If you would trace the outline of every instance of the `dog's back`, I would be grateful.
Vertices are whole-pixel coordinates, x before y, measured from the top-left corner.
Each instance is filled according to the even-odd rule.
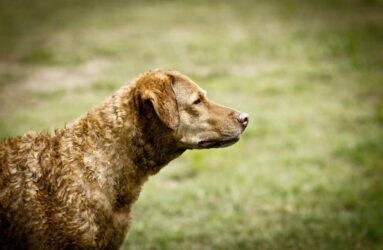
[[[98,148],[99,133],[95,127],[91,127],[93,119],[92,115],[87,115],[72,126],[68,126],[53,133],[29,133],[23,136],[0,141],[0,249],[105,249],[109,248],[116,249],[121,244],[128,226],[130,206],[121,208],[112,206],[107,196],[114,186],[105,181],[105,176],[112,176],[114,169],[105,163],[111,162],[111,158],[105,156],[106,148]],[[116,163],[119,157],[114,156]],[[117,172],[118,177],[124,176]],[[110,187],[102,189],[103,185]],[[122,186],[126,182],[120,181]],[[119,163],[119,167],[125,166]]]
[[[9,157],[6,154],[6,144],[4,140],[4,142],[0,141],[0,249],[23,249],[23,247],[16,242],[23,242],[11,236],[15,235],[12,232],[12,224],[10,220],[9,221],[9,216],[7,211],[5,207],[5,201],[3,205],[4,196],[5,197],[9,196],[10,190],[6,188],[8,181],[6,175],[7,162]]]
[[[64,162],[69,161],[60,147],[62,135],[58,132],[53,134],[45,133],[29,133],[24,136],[5,140],[0,144],[0,240],[2,249],[17,249],[24,248],[23,244],[31,249],[48,248],[54,248],[58,246],[63,249],[70,248],[73,242],[80,242],[86,247],[87,241],[91,242],[95,239],[86,239],[82,226],[90,224],[88,220],[94,219],[90,214],[79,215],[81,206],[87,205],[81,185],[82,181],[76,173],[76,169],[70,170],[70,165],[64,166]],[[87,212],[85,207],[82,211]]]
[[[5,249],[17,249],[24,248],[23,244],[35,246],[46,242],[41,242],[44,238],[36,238],[28,237],[28,233],[32,235],[36,232],[46,232],[45,216],[51,211],[51,200],[49,196],[49,181],[47,182],[48,167],[56,159],[52,156],[55,149],[55,142],[53,137],[47,133],[29,133],[23,136],[10,139],[0,142],[0,241],[3,241],[1,247]]]

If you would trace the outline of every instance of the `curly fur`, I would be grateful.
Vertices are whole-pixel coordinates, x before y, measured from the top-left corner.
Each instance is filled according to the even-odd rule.
[[[23,136],[4,140],[0,144],[0,249],[118,249],[122,243],[129,227],[131,206],[137,200],[142,185],[150,175],[154,174],[170,161],[184,152],[186,147],[181,147],[174,132],[180,123],[176,97],[171,85],[175,77],[164,71],[151,71],[142,75],[130,84],[123,87],[100,105],[69,125],[52,133],[45,132],[41,133],[31,132]]]

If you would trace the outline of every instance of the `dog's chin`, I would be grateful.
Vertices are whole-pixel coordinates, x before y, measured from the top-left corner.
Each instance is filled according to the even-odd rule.
[[[236,143],[241,138],[237,137],[233,137],[235,138],[223,139],[219,139],[203,140],[198,143],[198,149],[218,148],[221,148],[230,146]]]

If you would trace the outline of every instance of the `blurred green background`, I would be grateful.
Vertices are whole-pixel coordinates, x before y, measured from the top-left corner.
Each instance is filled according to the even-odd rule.
[[[22,134],[29,130],[54,129],[81,115],[138,74],[152,68],[176,69],[190,76],[208,92],[211,99],[250,114],[250,123],[240,142],[230,148],[187,152],[149,180],[133,210],[133,224],[124,244],[124,249],[383,249],[383,4],[379,1],[336,0],[314,1],[241,0],[231,1],[180,1],[0,0],[0,138]]]

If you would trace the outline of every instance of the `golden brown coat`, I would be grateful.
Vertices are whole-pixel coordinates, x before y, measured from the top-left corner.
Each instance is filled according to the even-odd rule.
[[[121,246],[130,223],[130,208],[137,199],[142,185],[150,175],[154,174],[170,161],[180,155],[188,148],[204,148],[224,146],[234,143],[247,125],[247,115],[212,103],[207,101],[205,92],[185,76],[178,72],[155,70],[143,74],[130,84],[123,87],[83,117],[69,125],[52,133],[45,132],[41,133],[31,132],[25,135],[0,142],[0,249],[117,249]],[[197,101],[188,99],[195,98],[192,93],[197,93]],[[190,109],[193,104],[201,106]]]

